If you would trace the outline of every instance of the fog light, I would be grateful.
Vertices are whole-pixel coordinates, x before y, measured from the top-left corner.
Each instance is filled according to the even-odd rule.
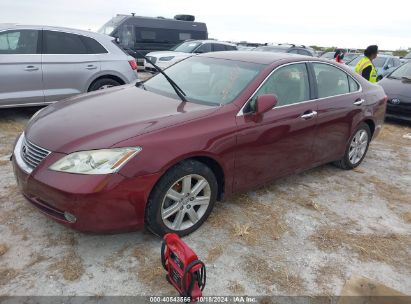
[[[76,222],[76,218],[73,214],[66,212],[64,212],[64,216],[67,221],[71,223],[75,223]]]

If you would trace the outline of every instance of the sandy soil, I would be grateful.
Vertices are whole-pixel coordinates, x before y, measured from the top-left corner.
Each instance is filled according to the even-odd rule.
[[[411,140],[402,136],[411,132],[411,126],[392,122],[385,125],[381,136],[373,142],[364,163],[354,171],[343,171],[328,165],[277,181],[266,187],[217,204],[209,220],[196,232],[184,239],[208,265],[208,284],[205,290],[205,295],[231,295],[238,294],[261,295],[338,295],[346,280],[353,275],[365,276],[410,295],[411,282]],[[14,140],[29,118],[37,109],[0,110],[0,295],[133,295],[177,295],[166,282],[160,262],[160,240],[146,231],[115,235],[92,235],[77,233],[51,221],[29,205],[17,191],[11,167],[8,160]]]

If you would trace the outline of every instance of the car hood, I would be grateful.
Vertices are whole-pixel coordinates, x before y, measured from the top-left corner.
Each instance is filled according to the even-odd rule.
[[[182,57],[187,57],[191,55],[190,53],[179,52],[169,51],[159,51],[157,52],[152,52],[147,54],[146,56],[161,57],[167,57],[171,56]]]
[[[385,92],[389,98],[398,97],[402,96],[409,100],[411,99],[411,82],[407,82],[397,79],[388,78],[384,78],[377,84],[379,84],[383,87]]]
[[[208,115],[217,110],[219,107],[196,104],[189,102],[184,104],[178,100],[143,90],[132,85],[126,85],[81,95],[53,104],[42,110],[30,120],[25,131],[26,138],[34,144],[51,151],[65,153],[70,153],[76,151],[107,148],[132,137],[189,121]]]

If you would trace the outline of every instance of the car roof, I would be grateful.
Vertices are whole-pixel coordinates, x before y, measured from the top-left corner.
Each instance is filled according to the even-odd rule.
[[[32,25],[12,24],[0,24],[0,30],[12,30],[23,29],[44,30],[59,31],[76,34],[82,35],[98,39],[106,39],[113,40],[114,38],[107,35],[101,34],[95,32],[77,29],[65,27],[50,26],[44,25]]]
[[[237,46],[237,45],[232,43],[221,41],[209,39],[205,40],[188,40],[184,42],[195,42],[204,43],[202,44],[207,43],[215,43],[227,45],[233,46]]]
[[[232,51],[214,52],[197,55],[199,56],[212,58],[223,59],[240,61],[267,65],[275,62],[280,60],[299,61],[303,60],[330,62],[327,60],[321,59],[309,56],[304,56],[295,54],[283,53],[265,52],[247,51],[243,51]]]

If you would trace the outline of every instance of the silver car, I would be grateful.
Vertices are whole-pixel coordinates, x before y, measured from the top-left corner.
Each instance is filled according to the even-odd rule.
[[[23,106],[45,105],[73,95],[133,82],[138,79],[135,59],[124,52],[117,46],[113,37],[86,31],[45,26],[27,26],[2,24],[0,28],[0,108]]]

